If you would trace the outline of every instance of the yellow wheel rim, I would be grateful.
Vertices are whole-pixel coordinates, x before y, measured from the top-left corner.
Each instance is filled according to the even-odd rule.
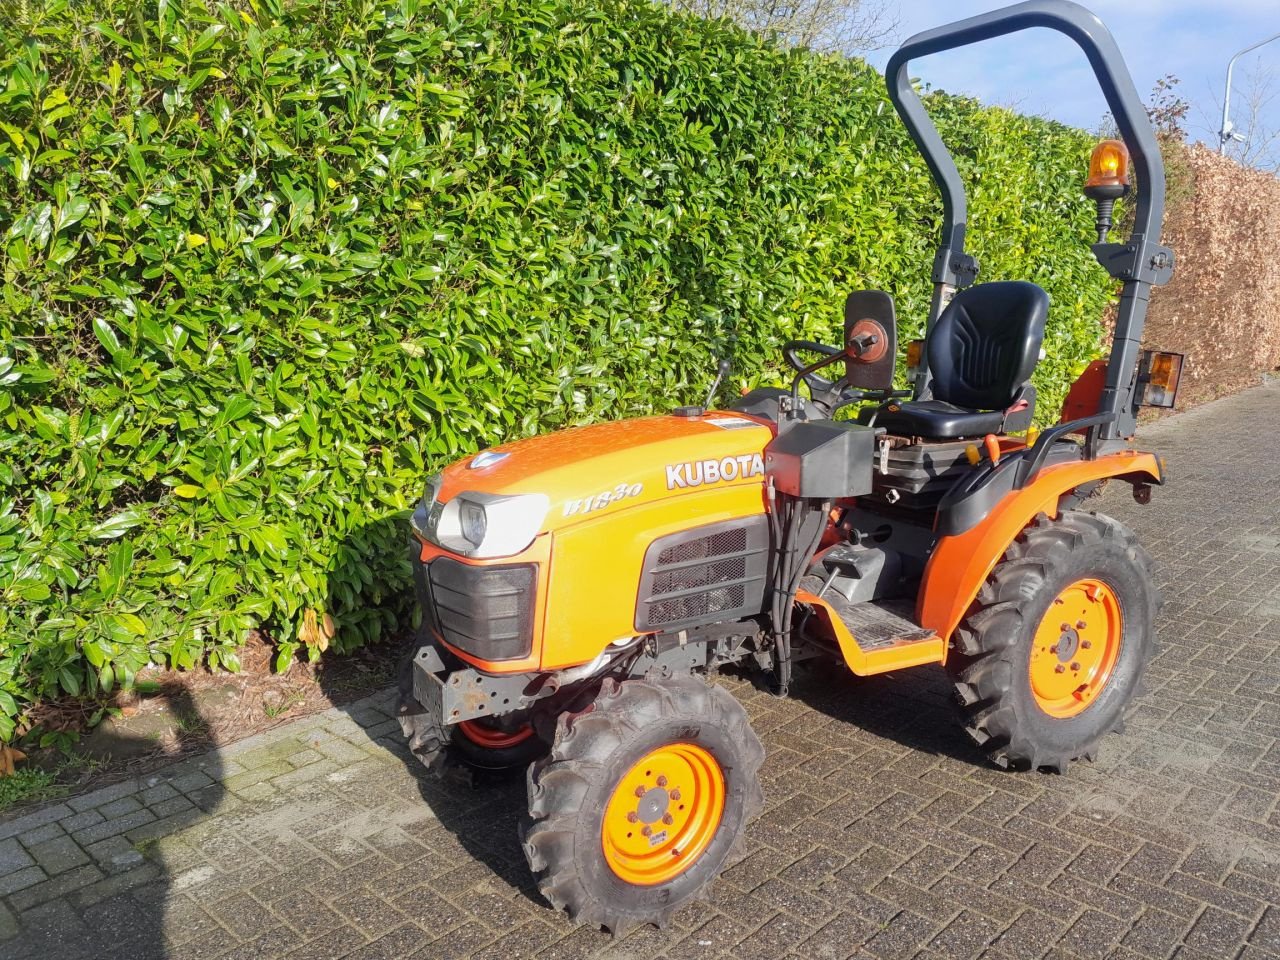
[[[1038,626],[1030,656],[1029,673],[1031,688],[1037,704],[1046,713],[1056,718],[1068,718],[1078,715],[1093,703],[1109,681],[1121,648],[1123,627],[1120,604],[1113,590],[1099,579],[1081,579],[1068,586],[1056,597]]]
[[[689,743],[673,743],[649,752],[627,771],[613,791],[605,811],[602,827],[602,846],[605,858],[615,875],[629,884],[648,886],[665,883],[687,870],[707,848],[722,822],[725,803],[725,782],[722,768],[707,750]]]

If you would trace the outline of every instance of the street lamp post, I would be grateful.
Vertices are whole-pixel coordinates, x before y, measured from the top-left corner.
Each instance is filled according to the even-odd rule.
[[[1241,136],[1233,133],[1233,126],[1229,117],[1229,113],[1232,77],[1233,70],[1236,60],[1243,55],[1280,38],[1280,32],[1239,51],[1231,57],[1227,67],[1222,120],[1222,127],[1219,133],[1220,144],[1218,153],[1223,154],[1228,143],[1234,138],[1244,140]]]

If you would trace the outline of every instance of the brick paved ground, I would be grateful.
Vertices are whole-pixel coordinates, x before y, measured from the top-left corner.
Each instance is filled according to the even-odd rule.
[[[559,919],[534,894],[515,836],[523,786],[447,789],[421,782],[402,760],[387,696],[309,719],[153,776],[68,800],[0,826],[0,957],[492,957],[735,958],[956,957],[1280,957],[1280,603],[1280,387],[1264,387],[1144,430],[1148,445],[1168,455],[1173,481],[1145,510],[1111,490],[1105,508],[1132,524],[1158,559],[1167,602],[1150,687],[1125,735],[1109,737],[1099,763],[1075,765],[1067,777],[1004,774],[986,767],[954,724],[941,671],[927,670],[868,681],[802,679],[789,703],[734,685],[769,747],[766,814],[751,828],[745,857],[713,888],[712,902],[684,910],[672,931],[640,930],[617,942]]]

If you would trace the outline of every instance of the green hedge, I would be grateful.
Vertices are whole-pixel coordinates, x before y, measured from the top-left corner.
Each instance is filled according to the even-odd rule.
[[[240,9],[206,0],[31,2],[0,28],[0,232],[4,279],[0,339],[0,737],[9,738],[24,703],[59,692],[92,693],[126,682],[147,662],[237,668],[237,646],[257,627],[279,646],[282,665],[309,639],[313,657],[333,626],[339,652],[384,637],[410,615],[403,518],[428,472],[481,446],[574,423],[659,411],[703,395],[719,355],[733,355],[738,387],[778,378],[779,344],[796,335],[832,341],[847,290],[881,286],[896,295],[904,337],[920,332],[941,204],[871,70],[861,63],[782,51],[725,24],[678,17],[639,0],[255,0]],[[1054,417],[1068,372],[1095,354],[1109,284],[1088,253],[1092,215],[1078,192],[1090,143],[1080,131],[937,95],[932,103],[971,187],[973,246],[987,279],[1022,276],[1043,283],[1055,301],[1041,374],[1042,412]]]

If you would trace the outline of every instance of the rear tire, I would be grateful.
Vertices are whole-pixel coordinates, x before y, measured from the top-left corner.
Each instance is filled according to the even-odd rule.
[[[992,571],[958,630],[947,664],[968,733],[998,767],[1018,769],[1046,769],[1061,773],[1077,758],[1093,759],[1100,740],[1110,731],[1123,729],[1123,718],[1154,650],[1153,624],[1160,604],[1151,576],[1151,559],[1129,530],[1110,517],[1064,510],[1056,520],[1042,515],[1021,534]]]
[[[521,840],[543,896],[573,919],[607,929],[618,936],[641,922],[665,926],[675,911],[701,893],[723,867],[748,821],[759,812],[763,801],[758,774],[765,753],[740,704],[727,692],[692,676],[659,681],[606,679],[595,701],[580,713],[561,715],[550,754],[529,767],[529,817]]]

